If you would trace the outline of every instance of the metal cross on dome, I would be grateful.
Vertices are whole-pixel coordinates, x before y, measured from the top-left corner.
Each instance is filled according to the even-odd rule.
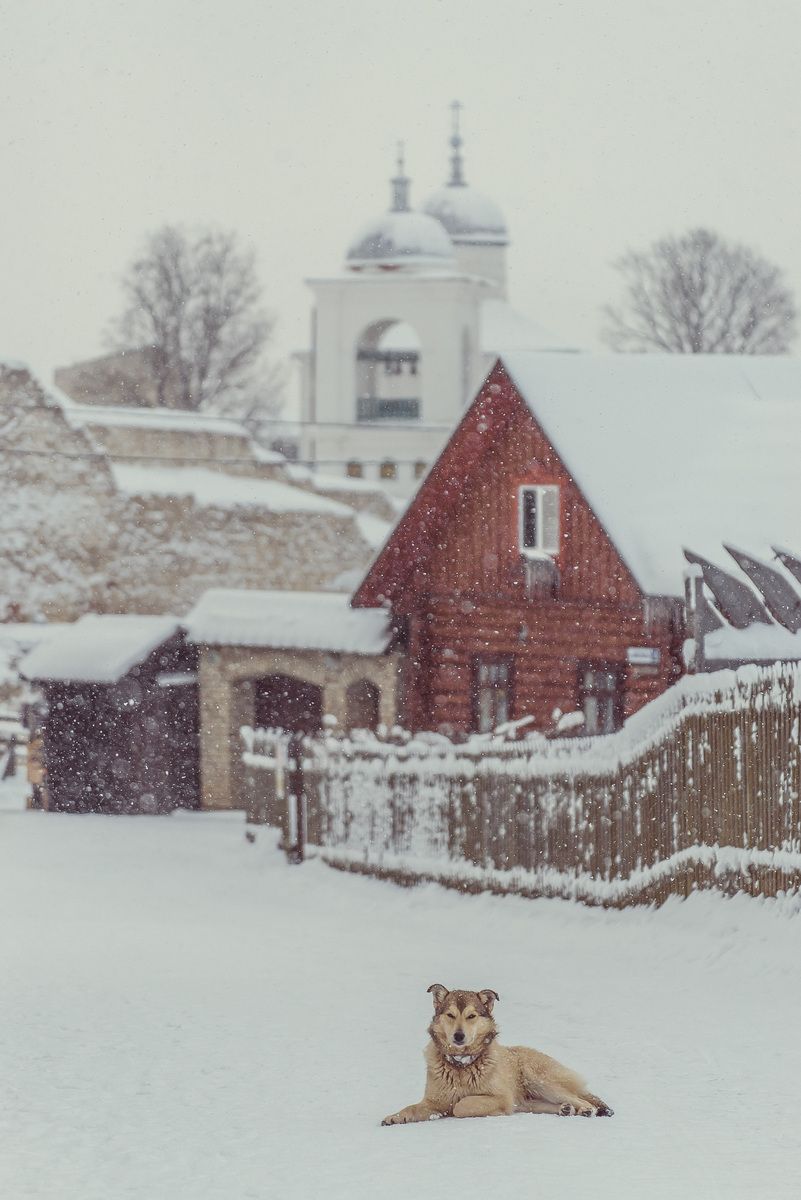
[[[396,162],[397,168],[397,174],[391,179],[392,191],[392,211],[399,212],[409,211],[409,187],[410,181],[405,172],[405,145],[404,141],[398,141]]]
[[[449,186],[464,186],[465,182],[463,175],[463,169],[461,149],[463,143],[460,131],[460,113],[464,106],[457,99],[451,103],[452,121],[452,132],[450,143],[453,150],[451,157],[451,177],[449,181]]]

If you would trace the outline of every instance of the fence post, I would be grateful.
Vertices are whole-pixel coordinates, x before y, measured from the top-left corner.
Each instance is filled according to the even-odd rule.
[[[286,787],[288,836],[286,840],[286,850],[288,862],[298,865],[304,861],[305,836],[305,816],[303,798],[303,742],[301,734],[293,734],[287,748]]]

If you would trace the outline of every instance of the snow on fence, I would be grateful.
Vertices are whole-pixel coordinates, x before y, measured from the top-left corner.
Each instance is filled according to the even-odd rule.
[[[305,740],[303,765],[308,839],[332,865],[409,882],[427,879],[466,889],[557,896],[610,905],[655,902],[702,887],[772,896],[801,887],[801,813],[799,807],[801,700],[801,667],[779,665],[687,677],[628,721],[618,733],[596,738],[549,740],[538,734],[511,743],[500,737],[475,737],[460,745],[435,735],[396,735],[384,740],[367,734]],[[276,736],[265,731],[242,730],[247,748],[244,758],[251,795],[251,819],[282,824],[286,806],[276,786],[273,751]]]

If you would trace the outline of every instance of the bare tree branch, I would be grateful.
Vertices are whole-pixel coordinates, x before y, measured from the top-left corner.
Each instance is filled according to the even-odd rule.
[[[189,231],[166,225],[149,236],[143,254],[131,264],[123,280],[126,307],[109,332],[112,346],[127,350],[148,348],[151,352],[143,358],[143,369],[150,373],[158,405],[190,410],[213,407],[237,415],[270,414],[280,409],[283,375],[265,356],[275,321],[263,308],[253,254],[240,248],[233,233],[214,230]]]
[[[603,338],[616,351],[662,351],[677,353],[787,354],[796,334],[797,312],[793,295],[784,283],[782,271],[745,246],[728,243],[714,232],[699,227],[680,237],[668,237],[656,242],[647,251],[628,251],[615,264],[624,282],[624,295],[618,306],[605,306]]]

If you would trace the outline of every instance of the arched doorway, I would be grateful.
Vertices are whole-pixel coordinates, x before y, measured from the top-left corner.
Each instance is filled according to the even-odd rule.
[[[369,680],[362,679],[353,683],[347,688],[346,697],[347,729],[363,729],[375,731],[379,725],[380,707],[380,697],[379,688]]]
[[[421,415],[421,363],[420,340],[413,327],[396,319],[385,319],[372,324],[365,329],[358,340],[356,348],[356,417],[359,422],[417,420]]]
[[[289,731],[310,734],[319,731],[322,726],[322,688],[293,676],[282,674],[272,674],[254,681],[254,716],[256,728],[277,728]]]

